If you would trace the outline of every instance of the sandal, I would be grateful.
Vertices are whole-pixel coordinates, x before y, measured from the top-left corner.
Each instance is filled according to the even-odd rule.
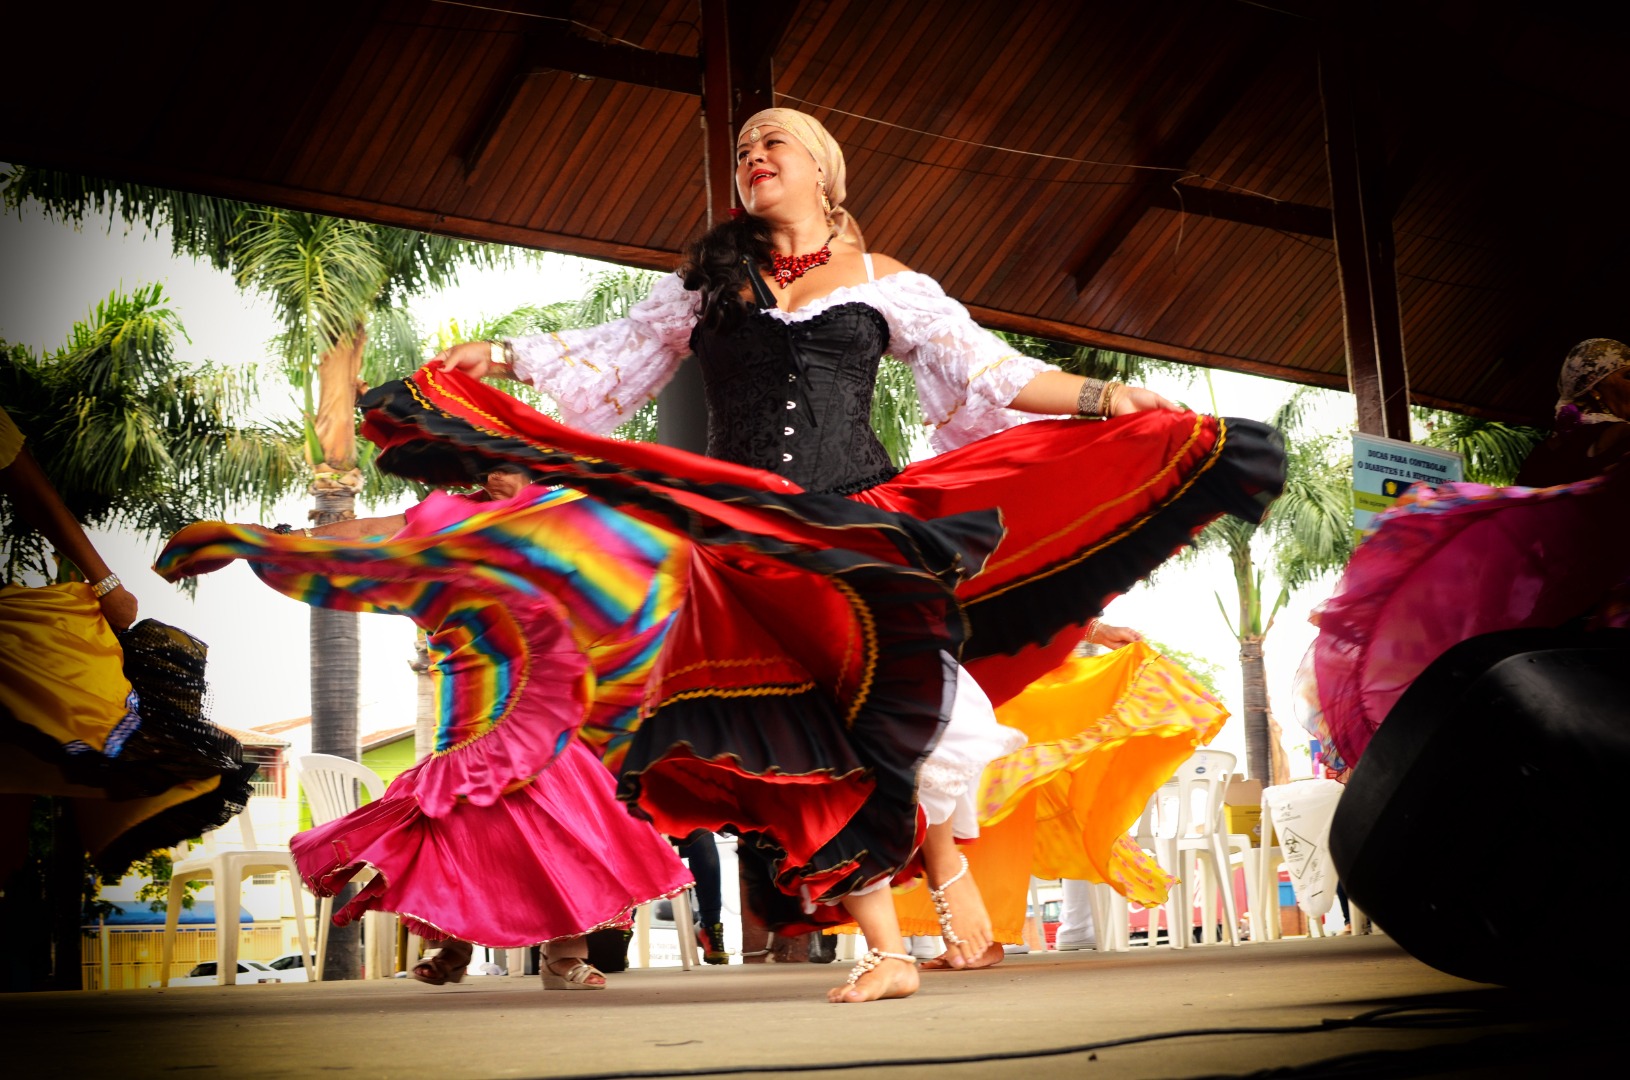
[[[432,985],[439,986],[449,982],[458,983],[464,978],[473,954],[473,947],[465,943],[457,942],[450,945],[444,945],[432,956],[426,957],[413,966],[410,973],[414,979]],[[457,945],[463,945],[463,950],[458,950]]]
[[[969,864],[966,855],[958,853],[962,864],[960,870],[938,887],[930,887],[929,893],[941,930],[941,935],[946,945],[953,948],[964,942],[954,931],[952,925],[953,916],[946,895],[946,890],[969,873]]]
[[[580,957],[559,957],[546,961],[541,976],[544,990],[604,990],[606,986],[603,973]],[[572,966],[563,974],[556,973],[555,965],[568,961]],[[597,984],[587,981],[593,976],[599,976],[603,981]]]

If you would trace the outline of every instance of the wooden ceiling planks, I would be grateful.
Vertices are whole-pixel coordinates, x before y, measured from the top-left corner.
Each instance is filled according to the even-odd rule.
[[[1312,23],[1288,13],[1317,6],[1221,0],[1020,0],[1007,4],[894,0],[786,0],[795,5],[773,61],[778,100],[819,115],[844,145],[851,165],[850,202],[873,245],[934,276],[995,324],[1327,385],[1344,377],[1343,334],[1332,241],[1316,236],[1330,202]],[[289,0],[273,22],[252,8],[183,0],[155,20],[148,9],[113,12],[104,28],[125,47],[67,81],[47,47],[16,49],[13,99],[0,124],[0,159],[101,171],[150,182],[654,266],[672,266],[705,217],[699,96],[641,84],[685,72],[701,41],[698,0],[370,0],[340,6]],[[1451,0],[1375,0],[1382,17],[1376,103],[1385,140],[1409,381],[1415,398],[1517,419],[1544,416],[1559,355],[1580,336],[1630,334],[1622,302],[1629,272],[1611,253],[1630,237],[1620,195],[1630,137],[1630,100],[1615,93],[1622,24],[1506,0],[1469,7]],[[94,133],[84,124],[114,100],[133,103],[139,120]],[[640,50],[661,54],[663,75],[607,77]],[[71,16],[46,10],[32,20],[43,44],[68,32]],[[594,55],[592,77],[538,69],[538,56],[568,67],[574,52]]]

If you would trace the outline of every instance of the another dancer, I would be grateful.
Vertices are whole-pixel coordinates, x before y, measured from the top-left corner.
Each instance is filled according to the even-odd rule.
[[[1554,486],[1496,488],[1474,483],[1416,486],[1376,519],[1374,532],[1358,546],[1333,595],[1309,617],[1320,629],[1297,674],[1297,708],[1302,723],[1327,746],[1325,765],[1340,772],[1356,765],[1377,728],[1418,675],[1448,648],[1472,637],[1503,630],[1579,623],[1592,630],[1630,626],[1630,576],[1624,569],[1622,539],[1630,525],[1630,351],[1630,347],[1610,339],[1590,339],[1572,348],[1561,367],[1555,433],[1532,454],[1518,477],[1522,483]]]
[[[1112,649],[1104,655],[1076,655],[997,708],[999,720],[1024,732],[1026,746],[987,765],[979,787],[980,836],[963,847],[986,895],[997,943],[1023,941],[1031,877],[1105,882],[1132,901],[1151,907],[1165,902],[1172,878],[1126,835],[1150,797],[1195,750],[1217,734],[1229,714],[1190,674],[1145,644],[1138,631],[1094,620],[1082,642]],[[936,919],[929,899],[918,890],[896,898],[904,931],[932,936]],[[991,967],[1003,959],[1001,944],[993,944],[972,967]],[[924,962],[924,969],[950,968],[943,958]]]
[[[606,977],[587,963],[586,933],[604,926],[627,925],[633,907],[689,887],[690,878],[666,839],[625,812],[596,753],[616,763],[651,663],[678,600],[685,547],[670,536],[573,493],[526,485],[520,470],[502,465],[484,475],[484,491],[474,496],[435,493],[401,517],[344,521],[301,532],[203,522],[181,531],[160,556],[159,571],[172,579],[244,558],[268,584],[302,600],[335,608],[405,614],[428,631],[438,724],[435,753],[394,780],[382,799],[290,841],[303,878],[318,895],[333,895],[364,865],[377,875],[334,918],[340,925],[371,909],[393,911],[441,950],[414,968],[415,977],[435,985],[464,978],[472,942],[496,948],[544,944],[543,986],[550,989],[602,989]]]
[[[1004,700],[1065,657],[1091,617],[1223,511],[1257,519],[1282,485],[1282,451],[1266,427],[1181,413],[1153,392],[1073,377],[1013,353],[930,280],[883,256],[868,255],[846,208],[842,151],[813,117],[781,108],[756,115],[740,131],[737,182],[747,214],[705,235],[680,275],[663,280],[628,319],[592,330],[454,347],[406,384],[385,385],[366,398],[365,432],[381,446],[384,467],[431,482],[492,460],[516,460],[693,540],[687,601],[678,614],[621,778],[620,795],[671,835],[730,826],[765,863],[760,903],[771,924],[796,932],[855,917],[874,949],[832,1001],[904,996],[917,986],[884,885],[909,873],[920,839],[928,882],[943,892],[955,964],[982,956],[990,941],[989,919],[953,845],[956,833],[974,829],[973,788],[986,761],[1014,747],[1014,735],[993,722],[983,692]],[[711,458],[597,438],[558,424],[462,376],[516,375],[549,392],[570,424],[605,432],[657,390],[693,350],[707,379]],[[884,350],[913,365],[941,456],[897,473],[867,425],[875,366]],[[1025,412],[1114,416],[1104,425],[1059,419],[1019,425]],[[978,685],[951,661],[959,652]]]
[[[0,408],[0,492],[14,515],[41,533],[88,580],[40,587],[0,586],[0,819],[0,879],[26,858],[27,817],[34,795],[64,796],[80,839],[103,877],[118,877],[135,860],[226,823],[245,806],[255,765],[244,762],[239,742],[207,720],[205,713],[205,646],[184,632],[151,619],[136,623],[137,602],[102,558],[26,446],[24,436],[6,412]]]

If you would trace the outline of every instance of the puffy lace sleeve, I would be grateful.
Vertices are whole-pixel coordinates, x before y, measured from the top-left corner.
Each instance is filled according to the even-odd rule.
[[[697,320],[693,294],[685,290],[677,274],[659,279],[646,299],[634,307],[627,318],[598,326],[513,339],[515,375],[549,395],[559,406],[564,423],[598,434],[606,434],[628,419],[645,401],[656,396],[689,351],[688,339]]]
[[[1018,353],[994,334],[978,326],[960,303],[945,294],[937,282],[924,275],[908,271],[887,275],[876,281],[883,298],[881,309],[890,329],[890,352],[913,370],[926,421],[933,429],[930,441],[936,451],[947,451],[1036,417],[1006,407],[1035,376],[1053,366]]]

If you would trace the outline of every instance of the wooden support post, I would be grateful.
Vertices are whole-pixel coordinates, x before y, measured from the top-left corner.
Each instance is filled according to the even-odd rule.
[[[734,142],[732,122],[730,70],[730,14],[727,0],[701,0],[701,113],[706,227],[710,228],[728,216],[734,194]],[[700,454],[706,451],[707,426],[704,388],[699,364],[687,359],[658,398],[658,442]]]
[[[789,0],[772,8],[750,6],[737,0],[701,0],[701,121],[703,126],[706,223],[710,228],[727,217],[735,203],[735,133],[741,119],[773,104],[773,56],[777,45],[796,12],[797,4]],[[705,398],[698,364],[684,363],[659,398],[658,439],[663,444],[702,453],[706,446]]]
[[[1320,31],[1319,74],[1332,202],[1332,221],[1343,310],[1349,385],[1357,400],[1359,427],[1363,432],[1406,441],[1410,439],[1407,374],[1395,267],[1390,198],[1385,188],[1372,99],[1363,89],[1370,72],[1367,43],[1369,4],[1359,3],[1324,21]]]

